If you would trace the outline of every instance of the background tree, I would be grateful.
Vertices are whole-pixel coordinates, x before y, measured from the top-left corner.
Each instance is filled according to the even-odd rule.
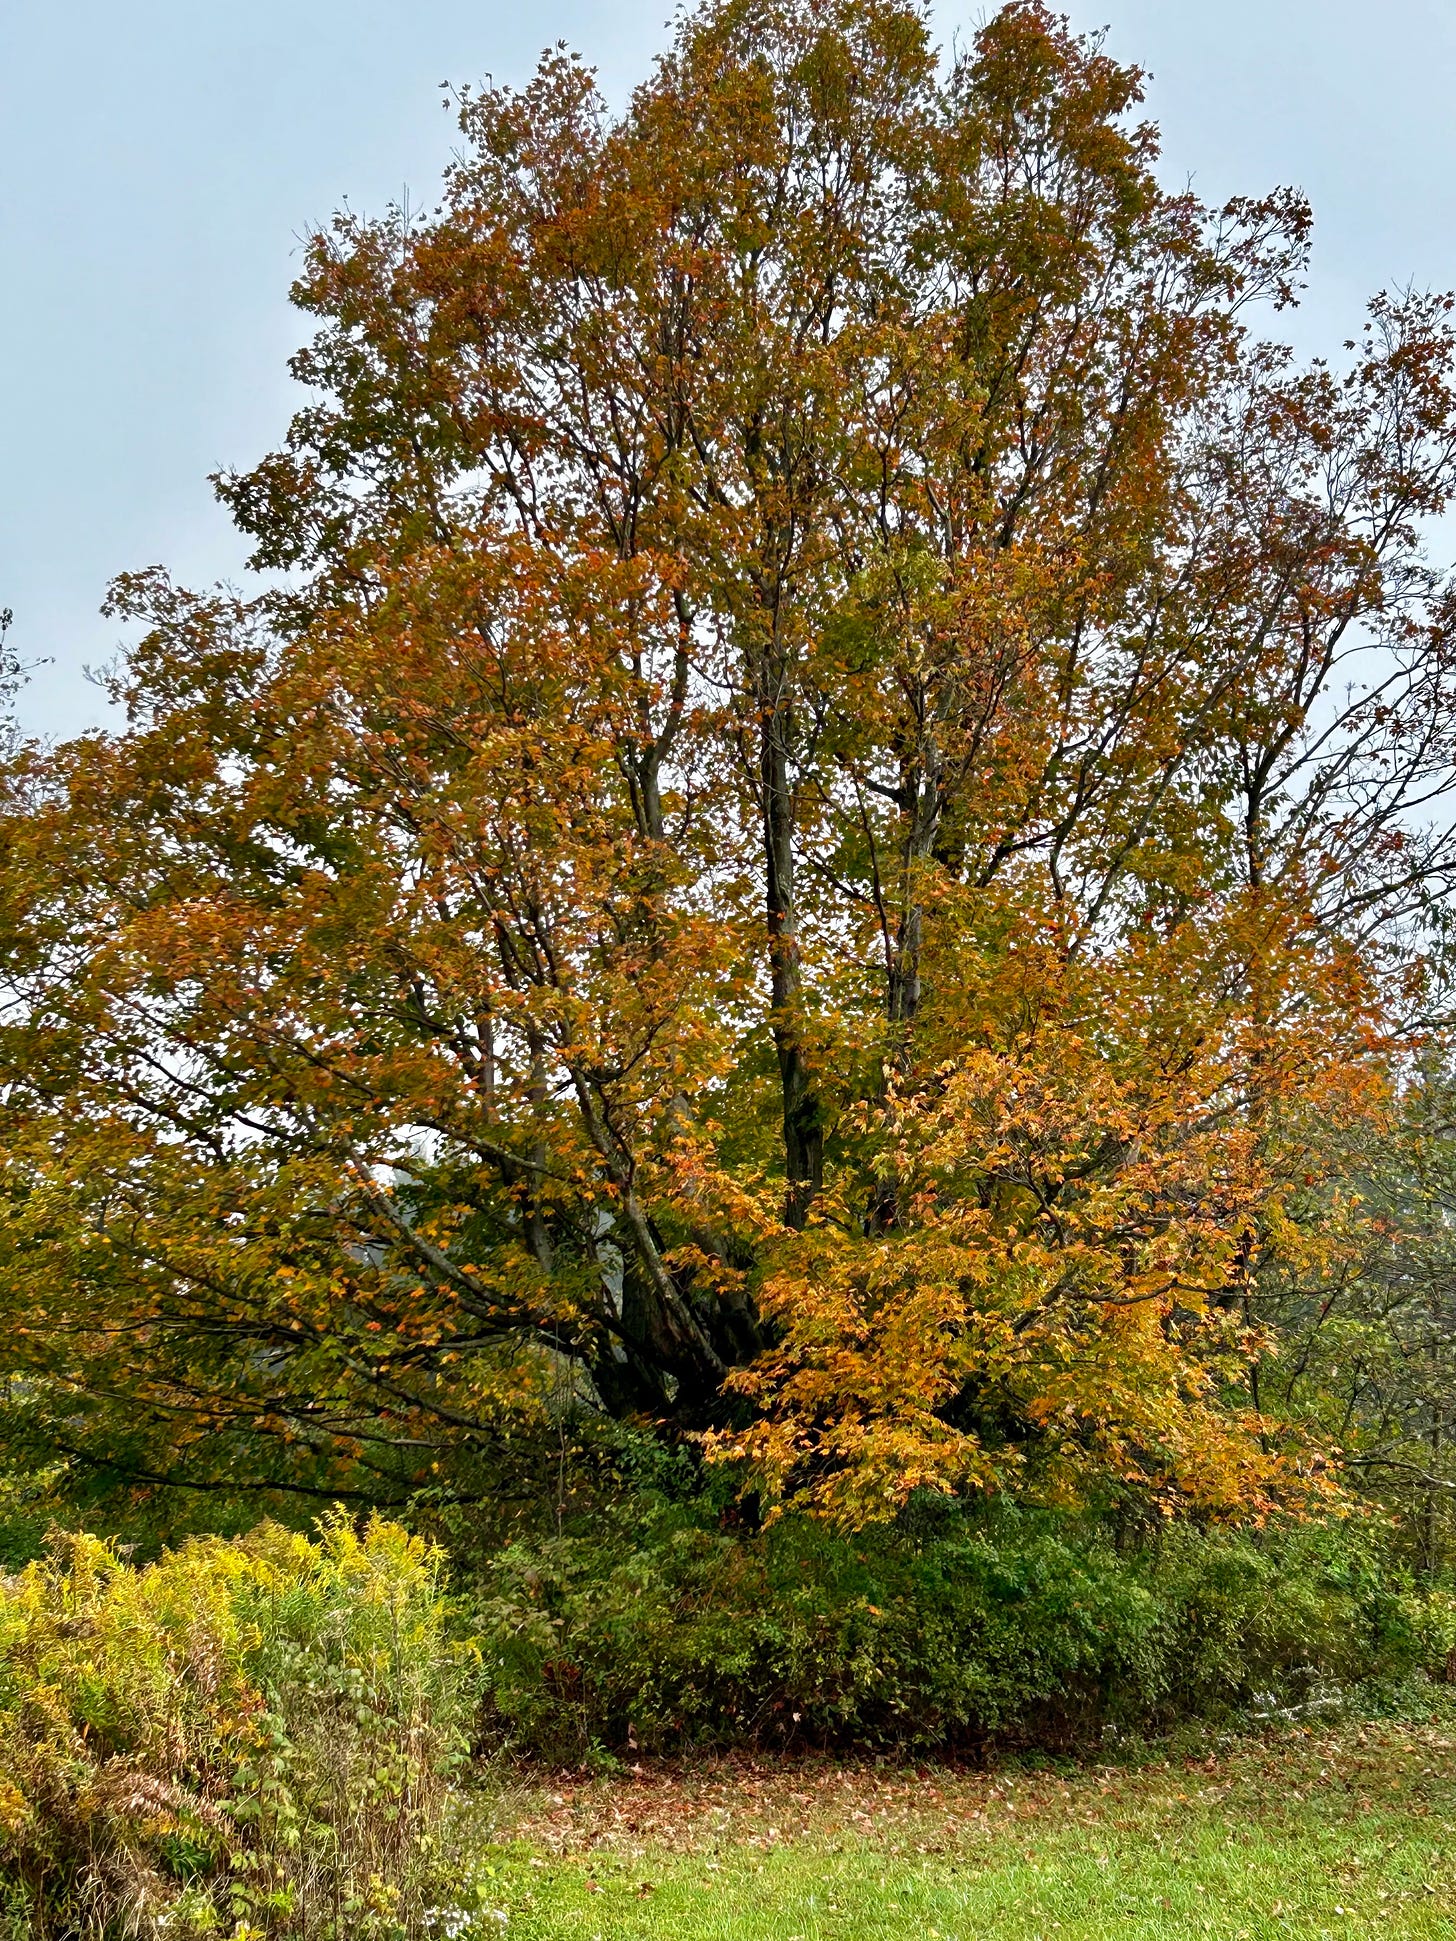
[[[252,594],[187,595],[156,571],[119,582],[113,605],[147,632],[116,678],[130,725],[16,762],[8,827],[8,1202],[0,1265],[22,1415],[48,1447],[162,1480],[369,1493],[488,1489],[518,1424],[566,1406],[660,1423],[784,1493],[856,1520],[888,1513],[915,1488],[1133,1489],[1165,1508],[1244,1514],[1312,1481],[1319,1454],[1266,1409],[1263,1286],[1286,1254],[1334,1262],[1347,1238],[1316,1190],[1336,1166],[1330,1123],[1380,1119],[1421,977],[1412,937],[1443,896],[1452,859],[1450,595],[1420,544],[1453,481],[1452,336],[1445,299],[1381,299],[1343,377],[1256,340],[1247,313],[1292,299],[1310,220],[1293,194],[1212,211],[1158,188],[1137,77],[1036,5],[1013,4],[943,63],[918,8],[891,0],[719,0],[696,11],[620,117],[565,53],[548,54],[530,86],[462,96],[464,151],[429,219],[340,220],[313,241],[295,299],[319,324],[293,368],[312,393],[278,455],[218,482],[265,575]]]
[[[1340,1241],[1313,1251],[1291,1245],[1270,1253],[1253,1291],[1275,1349],[1256,1373],[1266,1404],[1286,1419],[1305,1417],[1324,1445],[1341,1449],[1353,1478],[1391,1513],[1403,1552],[1429,1577],[1449,1564],[1456,1517],[1456,1466],[1452,1446],[1453,1407],[1456,1403],[1456,1257],[1453,1252],[1456,1180],[1452,1133],[1452,1079],[1443,1061],[1426,1050],[1404,1077],[1396,1110],[1381,1121],[1347,1128],[1342,1159],[1300,1200],[1300,1227]]]

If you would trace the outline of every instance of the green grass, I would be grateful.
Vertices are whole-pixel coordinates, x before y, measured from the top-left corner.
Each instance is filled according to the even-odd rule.
[[[1177,1941],[1177,1937],[1329,1937],[1456,1938],[1456,1740],[1433,1728],[1383,1726],[1238,1747],[1211,1761],[1169,1761],[1138,1771],[974,1776],[818,1766],[712,1768],[581,1784],[534,1804],[496,1858],[489,1888],[519,1941],[858,1941],[872,1937],[954,1941]]]

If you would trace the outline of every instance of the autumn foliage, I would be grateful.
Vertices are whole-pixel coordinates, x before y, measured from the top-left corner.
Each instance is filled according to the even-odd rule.
[[[421,1490],[470,1494],[530,1428],[570,1409],[659,1425],[760,1492],[859,1523],[892,1513],[912,1491],[1023,1491],[1060,1502],[1106,1488],[1232,1517],[1323,1487],[1324,1458],[1260,1397],[1270,1273],[1326,1274],[1349,1226],[1327,1181],[1331,1127],[1380,1118],[1422,1002],[1422,934],[1453,860],[1438,804],[1453,762],[1452,604],[1421,542],[1456,479],[1455,344],[1444,299],[1379,299],[1344,371],[1300,366],[1261,335],[1298,286],[1310,217],[1292,193],[1211,210],[1159,186],[1137,77],[1034,3],[1007,5],[952,59],[904,0],[708,0],[619,115],[572,57],[547,54],[530,86],[461,96],[462,153],[432,214],[340,220],[313,241],[294,297],[318,328],[293,368],[310,393],[280,452],[218,487],[256,551],[251,589],[192,595],[155,570],[119,582],[113,606],[144,633],[115,676],[127,726],[14,760],[5,823],[5,1195],[0,1274],[15,1416],[67,1459],[150,1483],[267,1487],[399,1503]]]

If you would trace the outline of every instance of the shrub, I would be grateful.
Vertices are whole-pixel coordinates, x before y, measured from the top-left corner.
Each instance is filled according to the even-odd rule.
[[[395,1526],[375,1522],[360,1536],[343,1517],[322,1524],[316,1542],[269,1525],[242,1540],[199,1539],[139,1570],[94,1537],[56,1538],[48,1557],[0,1585],[0,1874],[34,1935],[223,1931],[249,1937],[409,1936],[424,1932],[451,1766],[462,1754],[470,1693],[461,1654],[447,1639],[437,1554]]]
[[[638,1531],[627,1523],[504,1551],[486,1568],[477,1612],[490,1726],[507,1743],[559,1758],[605,1749],[788,1742],[978,1747],[993,1739],[1065,1746],[1095,1738],[1105,1726],[1164,1727],[1180,1719],[1307,1704],[1327,1688],[1439,1666],[1452,1641],[1453,1601],[1390,1579],[1371,1540],[1354,1527],[1313,1527],[1252,1536],[1178,1528],[1126,1555],[1094,1524],[1012,1511],[937,1517],[934,1526],[848,1535],[788,1518],[754,1536],[715,1527],[691,1508],[664,1506]]]

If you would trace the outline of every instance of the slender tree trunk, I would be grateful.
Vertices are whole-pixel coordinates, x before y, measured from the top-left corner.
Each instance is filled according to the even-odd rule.
[[[907,821],[901,847],[900,907],[888,961],[885,997],[888,1035],[880,1102],[889,1109],[894,1078],[909,1068],[912,1033],[922,994],[922,956],[924,940],[924,907],[921,901],[921,872],[933,855],[941,820],[938,764],[923,758],[917,775],[905,783],[900,804]],[[868,1232],[887,1232],[898,1224],[902,1214],[900,1181],[892,1173],[878,1179],[871,1193],[866,1225]]]
[[[764,829],[766,908],[769,948],[773,1035],[781,1079],[783,1138],[787,1179],[786,1217],[790,1225],[802,1229],[811,1203],[822,1188],[824,1143],[821,1104],[803,1045],[803,990],[795,866],[795,818],[790,762],[793,727],[791,709],[765,696],[761,733],[761,785]]]

